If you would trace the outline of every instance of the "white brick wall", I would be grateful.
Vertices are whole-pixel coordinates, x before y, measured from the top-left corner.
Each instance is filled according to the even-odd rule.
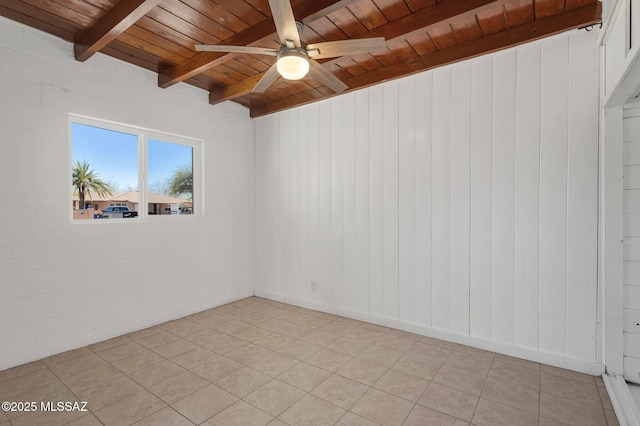
[[[181,84],[166,90],[158,89],[156,74],[99,54],[84,63],[74,61],[71,44],[0,17],[0,370],[15,365],[139,329],[253,294],[254,152],[252,122],[245,109],[234,104],[209,106],[206,92]],[[69,223],[69,170],[68,113],[76,113],[203,139],[205,160],[205,216],[201,220],[157,223],[104,223],[93,227]]]

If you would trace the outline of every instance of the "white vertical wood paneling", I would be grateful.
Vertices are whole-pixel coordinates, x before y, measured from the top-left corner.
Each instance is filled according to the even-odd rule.
[[[449,329],[450,325],[450,251],[451,241],[450,222],[451,218],[450,209],[451,176],[450,172],[451,142],[451,98],[450,94],[451,80],[450,67],[434,70],[433,79],[432,166],[432,295],[432,324],[434,328]]]
[[[538,318],[539,270],[538,255],[539,251],[538,234],[540,145],[539,147],[540,129],[540,44],[528,44],[518,50],[517,57],[516,90],[515,155],[515,219],[514,244],[514,344],[534,348],[538,348]]]
[[[487,56],[472,61],[471,76],[471,97],[470,101],[471,113],[471,152],[470,221],[470,335],[490,340],[491,336],[491,235],[492,212],[491,199],[492,189],[491,185],[492,173],[492,112],[493,80],[493,57]]]
[[[468,335],[470,327],[469,321],[470,255],[470,120],[470,99],[471,95],[470,80],[470,62],[465,62],[452,67],[451,82],[451,231],[451,259],[456,259],[451,264],[451,295],[450,299],[451,313],[451,330]]]
[[[318,281],[321,275],[321,266],[320,237],[319,233],[320,229],[320,149],[319,142],[320,132],[319,113],[318,104],[313,104],[308,109],[308,134],[309,156],[309,254],[309,279],[319,285]],[[312,292],[310,287],[307,299],[312,300],[317,299],[318,289]],[[300,294],[305,295],[304,290]]]
[[[355,126],[356,132],[355,155],[356,191],[355,195],[356,201],[355,207],[356,223],[356,270],[357,302],[356,309],[361,312],[369,312],[370,285],[369,228],[370,215],[369,210],[369,92],[360,90],[356,95],[356,107]]]
[[[286,215],[288,222],[287,227],[289,231],[286,247],[287,260],[285,260],[285,266],[288,270],[288,276],[285,284],[289,289],[288,294],[298,296],[301,282],[299,273],[300,265],[300,253],[299,224],[301,213],[299,202],[299,171],[300,163],[298,154],[299,148],[298,138],[299,120],[299,110],[295,109],[288,112],[284,115],[286,124],[281,130],[287,134],[283,134],[283,140],[287,141],[288,154],[289,176],[288,181],[289,185],[288,189],[289,205],[287,209]]]
[[[279,185],[278,223],[277,263],[278,267],[277,286],[280,291],[288,292],[290,287],[289,282],[291,278],[290,272],[291,266],[296,261],[292,256],[292,250],[290,238],[292,231],[290,224],[289,201],[290,170],[289,159],[289,135],[288,120],[292,113],[288,111],[279,117],[280,124],[278,137],[279,145]]]
[[[319,254],[318,262],[320,267],[317,279],[317,290],[319,294],[319,300],[325,303],[331,303],[332,299],[332,258],[331,254],[332,246],[331,237],[332,233],[331,186],[332,181],[331,156],[331,106],[328,102],[319,104],[319,127],[318,131],[319,157],[319,236],[318,240]]]
[[[261,142],[256,144],[256,157],[262,159],[256,163],[256,252],[261,254],[256,257],[256,274],[261,277],[260,283],[264,290],[278,294],[283,290],[278,287],[278,255],[276,250],[268,250],[278,246],[279,230],[278,208],[279,204],[279,120],[277,116],[272,120],[259,120],[256,124],[255,133],[260,136]]]
[[[540,286],[539,311],[540,330],[539,345],[540,349],[551,352],[564,353],[566,349],[567,257],[567,155],[568,133],[567,129],[568,87],[568,37],[551,39],[542,44],[541,61],[541,113],[540,136],[540,172],[539,273]]]
[[[283,161],[282,155],[281,136],[281,125],[282,117],[280,117],[273,125],[271,134],[273,138],[273,150],[270,154],[273,156],[272,160],[275,165],[273,173],[269,176],[272,180],[271,191],[276,192],[277,196],[273,199],[269,201],[270,212],[276,223],[274,229],[273,238],[270,242],[272,247],[277,249],[273,255],[272,262],[272,266],[274,273],[272,279],[272,284],[271,289],[275,292],[281,292],[285,291],[283,277],[281,268],[282,248],[281,240],[286,229],[283,229],[281,219],[282,213],[280,209],[283,204],[282,180],[281,175],[283,173],[280,169],[286,165]]]
[[[301,109],[299,112],[299,122],[298,133],[296,141],[298,145],[299,177],[298,193],[299,217],[299,275],[297,288],[291,293],[296,297],[300,297],[304,294],[305,298],[309,298],[311,276],[310,271],[310,263],[314,261],[310,256],[310,237],[309,230],[310,214],[309,210],[310,204],[310,160],[309,145],[310,141],[309,134],[309,109]]]
[[[515,99],[516,52],[511,50],[494,55],[493,79],[492,176],[492,217],[491,272],[492,276],[491,297],[491,329],[492,339],[507,342],[513,342],[514,310],[513,302],[514,254],[514,208],[515,198],[514,175]]]
[[[259,119],[256,130],[256,219],[257,273],[267,275],[258,281],[262,290],[391,321],[429,327],[520,351],[524,350],[595,362],[596,304],[595,273],[597,146],[597,51],[590,36],[575,32],[381,85],[308,106]],[[629,219],[640,210],[640,197],[630,192],[625,200]],[[283,276],[280,271],[295,264],[296,272]],[[317,293],[310,290],[309,281],[318,282]],[[632,267],[626,264],[625,275],[633,276]],[[634,256],[635,245],[628,245],[629,256]],[[627,286],[630,296],[636,287]]]
[[[330,100],[331,110],[331,197],[331,252],[332,266],[331,271],[332,293],[332,303],[337,306],[342,306],[344,303],[344,242],[343,238],[344,228],[343,171],[343,140],[342,136],[343,118],[343,97],[338,97]]]
[[[567,208],[568,212],[567,255],[567,334],[566,351],[568,355],[582,359],[591,359],[596,357],[596,331],[590,324],[596,311],[597,291],[597,209],[597,195],[592,188],[597,187],[598,151],[597,146],[598,123],[594,121],[584,121],[583,117],[597,115],[599,98],[597,93],[582,89],[599,83],[599,65],[588,58],[597,52],[598,47],[591,44],[582,44],[573,34],[569,39],[569,86]]]
[[[398,184],[399,196],[398,233],[399,237],[398,270],[399,318],[405,320],[414,322],[415,316],[415,203],[416,198],[415,189],[415,115],[414,111],[415,105],[415,79],[402,79],[399,83],[399,105],[398,109],[399,115],[399,143],[398,164],[402,165],[398,171],[399,175]]]
[[[343,115],[344,119],[342,139],[343,145],[343,200],[344,218],[343,227],[343,260],[344,306],[350,309],[357,309],[356,260],[356,210],[355,206],[356,200],[356,131],[355,94],[349,94],[343,97]]]
[[[384,309],[384,200],[384,161],[383,122],[383,103],[384,99],[383,86],[375,86],[369,92],[369,124],[370,128],[369,139],[369,192],[370,230],[369,234],[370,250],[370,313],[377,315],[383,315]]]
[[[431,134],[432,122],[432,104],[433,82],[431,73],[418,75],[415,80],[414,115],[415,134],[415,217],[415,290],[414,311],[415,321],[420,324],[431,325],[431,271],[432,267],[431,244],[431,211],[431,164],[432,142]]]
[[[384,229],[384,316],[398,318],[398,215],[398,153],[398,110],[399,94],[398,81],[384,86],[384,99],[383,103],[384,113],[384,149],[384,211],[383,215]]]

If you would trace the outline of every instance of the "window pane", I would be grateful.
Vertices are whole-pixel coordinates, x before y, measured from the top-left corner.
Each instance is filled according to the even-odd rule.
[[[189,146],[149,139],[148,144],[148,214],[153,215],[170,215],[193,214],[193,148]]]
[[[136,135],[76,123],[72,123],[71,131],[72,145],[72,175],[74,219],[91,219],[130,218],[138,216],[138,139]]]

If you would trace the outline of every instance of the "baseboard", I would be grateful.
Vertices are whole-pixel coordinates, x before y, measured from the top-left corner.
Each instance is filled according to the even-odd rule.
[[[431,327],[420,324],[402,320],[390,318],[318,302],[288,297],[283,295],[255,289],[256,296],[284,303],[363,321],[447,341],[537,362],[552,366],[592,375],[602,375],[605,371],[604,364],[585,360],[506,343],[491,341],[480,338]]]
[[[628,385],[622,376],[608,375],[604,374],[603,379],[609,396],[620,426],[635,426],[640,425],[640,412],[629,390]]]

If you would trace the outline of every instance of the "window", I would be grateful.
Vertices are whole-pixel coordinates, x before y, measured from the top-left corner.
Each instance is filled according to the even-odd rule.
[[[120,219],[131,221],[163,217],[187,216],[192,217],[202,211],[200,194],[202,189],[201,171],[202,141],[151,130],[74,115],[70,115],[72,209],[74,220],[102,222]]]
[[[148,139],[148,184],[147,188],[149,209],[149,214],[191,214],[193,207],[193,147],[154,139]],[[189,200],[181,203],[180,200]]]

